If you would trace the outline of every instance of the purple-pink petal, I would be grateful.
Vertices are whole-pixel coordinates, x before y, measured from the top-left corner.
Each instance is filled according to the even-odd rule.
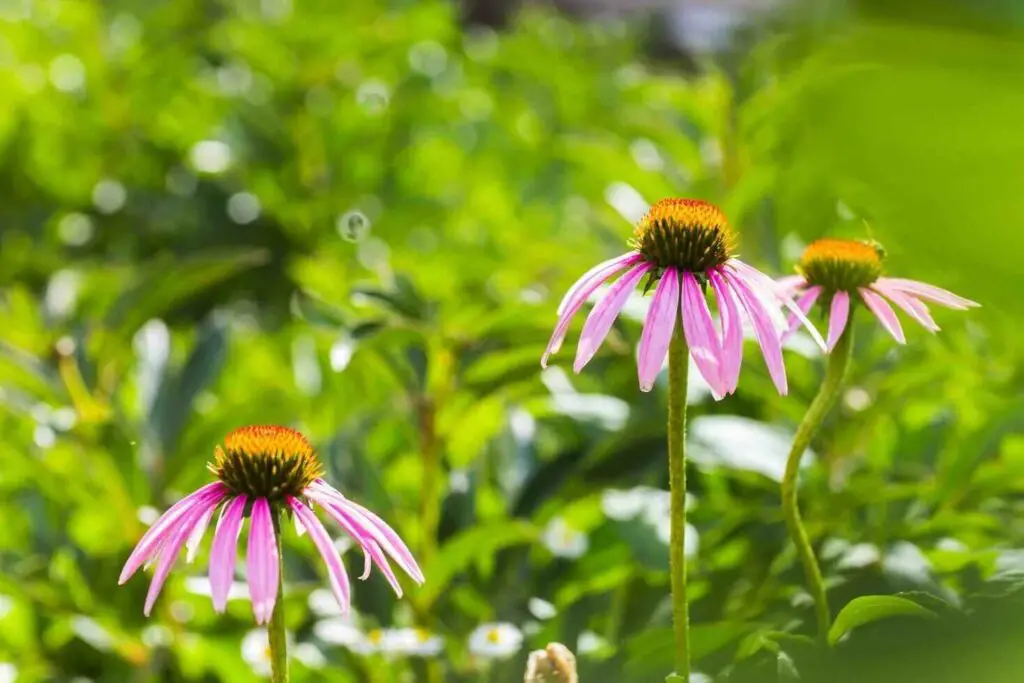
[[[574,364],[574,371],[579,372],[595,354],[606,337],[623,306],[641,278],[651,270],[653,266],[647,263],[642,263],[632,267],[628,272],[617,280],[592,310],[587,319],[581,335]]]
[[[329,536],[314,512],[302,502],[289,495],[286,499],[289,505],[305,527],[327,566],[329,582],[333,593],[342,611],[347,612],[350,607],[350,586],[345,570]]]
[[[347,509],[336,500],[322,492],[309,492],[310,499],[317,503],[341,526],[343,530],[359,544],[365,555],[365,563],[363,575],[359,578],[366,580],[370,572],[370,559],[376,564],[390,584],[398,597],[402,596],[403,592],[401,586],[380,546],[373,538],[371,533],[360,524],[356,520]]]
[[[845,291],[840,290],[835,293],[831,302],[829,320],[827,350],[832,351],[845,329],[849,315],[850,301],[849,294]]]
[[[335,505],[343,508],[357,525],[369,534],[378,545],[411,577],[419,584],[424,583],[425,579],[423,574],[409,549],[393,529],[373,512],[349,499],[322,480],[316,480],[307,490],[307,495],[311,492],[319,492],[327,496]]]
[[[699,371],[709,385],[716,400],[722,398],[727,392],[727,387],[722,375],[723,369],[721,354],[721,347],[705,296],[695,277],[689,272],[683,272],[682,277],[682,287],[681,308],[682,322],[689,350]]]
[[[201,488],[179,501],[165,512],[142,537],[127,560],[119,577],[119,584],[123,584],[142,566],[149,560],[155,557],[160,548],[180,522],[198,505],[204,505],[209,500],[220,501],[226,494],[227,489],[222,482],[214,482]]]
[[[193,562],[197,554],[206,530],[215,511],[216,507],[211,507],[199,520],[193,529],[186,542],[186,562],[190,564]]]
[[[806,286],[806,281],[804,277],[800,275],[788,275],[777,279],[776,282],[780,290],[780,291],[792,294]]]
[[[209,578],[211,589],[211,595],[215,611],[222,613],[226,608],[229,591],[233,577],[237,554],[237,546],[243,521],[243,515],[247,500],[247,496],[239,495],[226,504],[216,527],[209,560]]]
[[[735,295],[717,270],[711,270],[708,274],[709,280],[715,293],[722,327],[722,377],[726,394],[733,394],[737,387],[742,363],[743,349],[742,323]]]
[[[740,272],[735,270],[724,269],[723,273],[734,291],[752,323],[755,337],[760,347],[771,377],[780,394],[785,395],[788,391],[788,385],[782,353],[780,341],[769,310],[756,294]]]
[[[764,294],[768,297],[768,301],[763,301],[763,307],[770,317],[781,335],[788,328],[788,324],[784,319],[777,323],[776,316],[780,315],[774,305],[776,301],[784,305],[805,328],[812,339],[822,351],[826,351],[826,342],[806,316],[805,312],[793,301],[789,293],[783,290],[778,283],[757,269],[737,259],[729,259],[728,266],[741,275],[751,290],[756,295]]]
[[[821,286],[815,285],[804,291],[796,302],[800,310],[807,315],[823,291]],[[788,319],[789,325],[786,335],[791,334],[800,326],[801,322],[796,316],[791,314]]]
[[[954,309],[961,310],[981,305],[976,302],[956,295],[949,291],[927,283],[901,278],[879,278],[875,284],[881,284],[912,295],[916,297]]]
[[[679,274],[674,268],[669,268],[664,271],[654,295],[646,317],[639,345],[638,360],[638,376],[641,391],[650,391],[664,362],[675,327],[679,302]]]
[[[892,288],[885,284],[876,282],[871,288],[890,300],[911,317],[928,330],[934,333],[940,329],[930,314],[926,305],[911,295]]]
[[[169,535],[161,548],[155,572],[146,597],[144,608],[144,615],[149,616],[153,606],[172,568],[177,557],[195,526],[209,510],[214,508],[221,502],[219,497],[207,496],[191,507],[178,519],[178,523],[169,531]]]
[[[546,368],[549,357],[560,349],[567,333],[572,320],[589,298],[608,278],[632,265],[640,259],[640,255],[633,251],[600,264],[580,278],[570,289],[560,304],[558,309],[559,319],[542,357],[541,366]]]
[[[887,302],[880,296],[871,290],[864,288],[859,288],[858,291],[862,299],[868,308],[896,341],[901,344],[905,344],[905,337],[900,323],[894,312]]]
[[[277,541],[269,503],[265,498],[257,498],[252,506],[247,554],[247,575],[253,611],[258,625],[269,622],[275,605],[279,579],[279,562]]]
[[[579,301],[577,294],[589,285],[595,283],[600,284],[613,275],[625,269],[640,259],[641,255],[636,252],[629,252],[604,261],[593,267],[581,276],[567,291],[560,302],[556,312],[560,315],[570,307],[573,302]],[[588,299],[589,295],[582,300]]]

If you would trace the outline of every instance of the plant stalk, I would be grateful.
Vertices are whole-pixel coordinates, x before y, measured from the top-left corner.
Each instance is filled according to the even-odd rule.
[[[278,554],[279,577],[275,604],[268,627],[268,636],[271,665],[271,683],[288,683],[289,678],[285,616],[285,609],[283,595],[284,572],[282,536],[280,517],[275,514],[274,523]]]
[[[675,639],[675,675],[668,680],[679,680],[688,683],[690,676],[689,634],[686,562],[684,549],[686,520],[685,502],[686,496],[686,455],[685,451],[686,405],[688,365],[688,349],[683,330],[677,326],[670,343],[669,354],[668,440],[671,518],[670,545],[670,568],[673,618]]]
[[[809,537],[801,519],[798,501],[798,477],[801,457],[839,397],[851,354],[853,334],[852,320],[849,320],[845,330],[828,357],[825,375],[821,387],[809,407],[796,432],[788,458],[781,486],[782,505],[789,533],[795,546],[804,570],[809,589],[814,600],[820,639],[826,639],[831,625],[831,612],[822,574]]]

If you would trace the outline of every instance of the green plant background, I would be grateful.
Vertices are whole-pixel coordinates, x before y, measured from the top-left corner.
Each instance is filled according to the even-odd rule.
[[[1018,5],[797,3],[742,38],[742,46],[693,66],[651,53],[646,21],[578,21],[542,8],[528,8],[500,31],[462,26],[456,6],[441,2],[250,0],[161,3],[28,0],[5,7],[0,32],[0,656],[23,681],[248,681],[254,676],[239,647],[252,622],[247,600],[233,601],[225,618],[185,587],[184,576],[203,576],[205,557],[174,572],[150,620],[141,616],[146,580],[116,586],[121,564],[144,529],[139,507],[163,508],[209,479],[204,465],[224,433],[245,423],[282,423],[302,429],[318,446],[331,482],[393,523],[422,559],[429,582],[398,603],[377,574],[355,588],[362,628],[416,625],[445,636],[444,655],[426,660],[359,655],[316,639],[308,595],[327,582],[309,539],[285,538],[288,622],[297,640],[319,646],[327,667],[294,666],[294,681],[519,681],[528,649],[594,632],[606,643],[579,658],[582,681],[661,681],[671,668],[667,551],[649,525],[611,520],[601,511],[604,491],[643,485],[666,488],[664,378],[650,395],[638,392],[633,355],[640,324],[624,319],[589,368],[577,378],[568,366],[577,323],[552,372],[538,368],[560,295],[589,266],[624,250],[634,198],[698,196],[721,204],[741,234],[742,256],[773,275],[787,273],[805,241],[820,235],[870,236],[887,246],[889,273],[939,284],[984,304],[969,313],[939,311],[937,337],[904,319],[909,343],[900,348],[862,314],[849,392],[818,437],[802,489],[805,517],[823,561],[835,610],[859,596],[901,593],[943,619],[941,628],[903,616],[859,628],[828,654],[806,644],[814,619],[780,512],[776,473],[788,438],[819,384],[823,360],[798,344],[786,354],[791,392],[780,399],[751,343],[738,395],[717,404],[694,387],[691,409],[691,520],[699,536],[691,589],[695,669],[725,680],[788,680],[839,660],[908,681],[1006,674],[1014,647],[970,624],[1009,624],[991,633],[1020,635],[1020,623],[979,617],[1011,596],[1021,561],[1024,428],[1020,255],[1024,253],[1024,62]],[[529,598],[542,597],[558,608],[513,658],[486,666],[467,652],[467,634],[488,620],[527,624]],[[589,548],[578,560],[555,559],[542,541],[543,529],[558,515],[588,534]],[[899,669],[938,640],[968,644],[958,662],[926,679]],[[915,610],[882,602],[867,605],[865,622]],[[254,221],[237,221],[252,195],[260,206]],[[222,170],[202,154],[229,152]],[[346,565],[357,574],[361,558],[346,552]]]

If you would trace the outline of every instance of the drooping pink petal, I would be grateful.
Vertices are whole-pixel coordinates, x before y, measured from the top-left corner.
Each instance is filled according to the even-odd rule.
[[[752,323],[755,338],[759,345],[774,384],[781,395],[788,393],[788,385],[780,342],[768,308],[755,293],[739,271],[723,269],[723,274]]]
[[[220,498],[214,497],[208,495],[190,508],[184,515],[178,518],[177,523],[170,531],[168,536],[161,549],[155,572],[148,591],[144,607],[144,615],[149,616],[153,606],[172,568],[177,557],[192,531],[194,527],[209,510],[216,507],[220,502]]]
[[[196,505],[204,504],[212,498],[218,502],[226,495],[227,489],[222,482],[213,482],[201,488],[177,502],[160,517],[143,536],[126,561],[119,578],[119,584],[123,584],[142,566],[149,560],[155,557],[162,544],[166,541],[171,531],[176,528],[185,515],[189,513]]]
[[[823,290],[821,286],[816,285],[809,288],[801,294],[796,303],[802,312],[807,316],[814,304],[820,296]],[[800,320],[796,316],[791,314],[788,319],[789,326],[785,336],[793,333],[801,325]]]
[[[252,506],[247,553],[247,575],[252,606],[257,625],[269,622],[276,602],[279,578],[279,561],[277,541],[269,503],[265,498],[257,498]]]
[[[830,308],[827,350],[831,352],[843,333],[845,329],[849,315],[850,299],[848,292],[840,290],[835,293],[832,300]]]
[[[742,363],[743,347],[742,323],[735,295],[717,270],[712,270],[707,274],[714,290],[722,326],[722,347],[721,351],[722,365],[722,377],[726,394],[733,394],[737,388]]]
[[[580,339],[574,364],[574,371],[579,372],[595,354],[606,337],[619,313],[639,281],[652,269],[653,265],[642,263],[632,267],[627,273],[619,278],[591,311],[585,323]]]
[[[679,303],[679,273],[673,268],[668,268],[663,273],[648,310],[639,344],[638,361],[638,373],[640,389],[646,392],[651,390],[664,362],[670,341],[675,328]]]
[[[727,263],[727,267],[732,269],[742,276],[752,292],[757,295],[780,335],[788,329],[788,324],[785,319],[779,320],[780,314],[774,305],[777,301],[786,307],[805,328],[812,339],[822,351],[826,351],[826,344],[821,335],[790,295],[779,287],[778,283],[760,271],[736,258],[731,258]]]
[[[239,495],[226,504],[216,527],[209,562],[209,579],[211,587],[211,595],[215,611],[221,613],[225,612],[237,556],[237,546],[243,521],[243,515],[247,500],[247,496]]]
[[[364,531],[415,581],[420,584],[424,583],[425,579],[423,574],[409,549],[396,532],[375,513],[349,499],[320,478],[306,489],[307,496],[311,491],[323,493],[337,506],[342,507],[357,526]]]
[[[599,264],[600,270],[596,267],[583,276],[570,289],[561,303],[558,310],[559,318],[541,361],[542,367],[546,367],[551,355],[558,352],[565,338],[573,318],[591,296],[607,279],[637,262],[642,257],[634,251]]]
[[[365,555],[365,563],[363,575],[359,578],[364,580],[369,577],[371,560],[375,562],[399,598],[403,593],[401,586],[379,544],[375,541],[370,533],[358,524],[347,510],[334,499],[324,493],[318,491],[309,493],[310,499],[317,503],[341,526],[343,530],[359,544]]]
[[[641,256],[638,252],[629,252],[601,262],[589,270],[572,285],[562,298],[556,311],[560,315],[571,306],[574,301],[578,300],[577,294],[593,282],[602,283],[610,277],[640,260]]]
[[[806,286],[806,281],[802,275],[787,275],[777,279],[776,283],[781,291],[793,295],[799,290]]]
[[[926,283],[902,278],[890,278],[886,277],[877,279],[876,284],[881,284],[932,302],[957,310],[962,310],[973,307],[980,307],[979,303],[954,294],[944,289]]]
[[[305,527],[327,566],[329,583],[333,593],[343,613],[347,613],[350,607],[350,586],[345,570],[329,536],[321,523],[312,510],[302,502],[291,496],[287,496],[286,500]]]
[[[876,282],[871,288],[894,303],[902,310],[928,330],[934,333],[940,329],[932,317],[926,305],[912,295],[905,293],[881,283]]]
[[[900,323],[895,313],[885,300],[880,296],[871,290],[864,288],[859,288],[858,291],[862,299],[868,308],[875,316],[886,330],[890,333],[897,342],[901,344],[905,344],[905,337]]]
[[[203,517],[196,524],[186,543],[186,562],[190,564],[193,562],[200,546],[206,530],[213,515],[216,509],[215,507],[211,507]]]
[[[705,296],[695,277],[689,272],[683,272],[682,277],[681,309],[682,323],[690,353],[698,369],[710,387],[714,398],[719,401],[727,392],[727,387],[723,377],[723,365],[721,355],[721,347]]]

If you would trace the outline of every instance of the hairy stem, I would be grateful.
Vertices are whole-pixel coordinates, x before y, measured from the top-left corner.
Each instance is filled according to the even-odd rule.
[[[279,579],[275,604],[268,627],[268,635],[271,665],[271,683],[288,683],[289,679],[285,616],[285,609],[283,595],[284,573],[281,522],[279,515],[274,515],[275,534],[278,552]]]
[[[688,361],[688,350],[683,330],[677,327],[670,344],[669,353],[668,442],[670,485],[671,520],[670,547],[670,567],[673,617],[675,637],[675,680],[689,681],[690,673],[688,605],[686,589],[687,585],[684,539],[686,522],[685,504],[686,492],[685,432]]]
[[[808,586],[814,601],[817,616],[819,635],[822,639],[826,639],[831,623],[831,614],[823,579],[810,539],[803,524],[799,511],[797,483],[801,458],[829,412],[839,397],[851,353],[853,336],[852,321],[848,321],[846,329],[829,356],[824,379],[818,393],[813,400],[798,428],[789,454],[781,487],[782,505],[789,533],[794,543],[805,573]]]

